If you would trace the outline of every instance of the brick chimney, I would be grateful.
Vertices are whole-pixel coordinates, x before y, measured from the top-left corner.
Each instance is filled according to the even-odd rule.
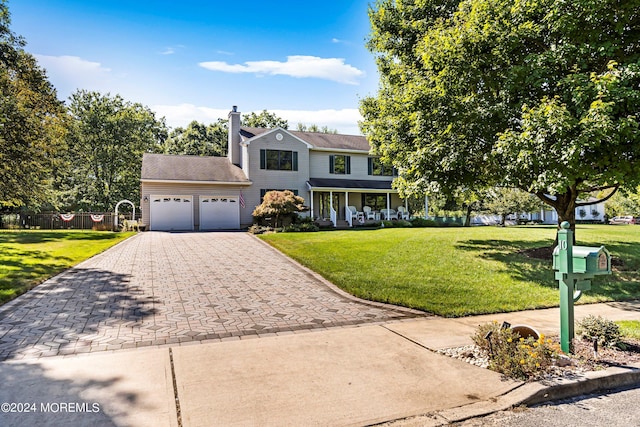
[[[228,116],[228,157],[231,163],[239,166],[241,162],[241,149],[240,144],[241,140],[240,133],[240,118],[241,114],[237,110],[237,106],[233,106]]]

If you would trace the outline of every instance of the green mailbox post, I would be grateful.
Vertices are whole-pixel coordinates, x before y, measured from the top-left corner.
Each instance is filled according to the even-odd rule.
[[[559,282],[560,296],[560,338],[562,351],[568,353],[572,350],[571,344],[575,335],[574,326],[574,303],[580,298],[582,291],[591,290],[591,280],[597,275],[611,274],[611,261],[610,254],[604,246],[598,247],[573,246],[573,233],[570,229],[570,224],[566,221],[561,224],[561,228],[558,232],[558,244],[553,253],[553,269],[556,270],[555,277]]]

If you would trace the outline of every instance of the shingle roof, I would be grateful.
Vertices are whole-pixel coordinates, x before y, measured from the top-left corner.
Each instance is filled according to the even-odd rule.
[[[311,178],[307,181],[312,188],[333,188],[356,189],[369,189],[392,190],[392,181],[362,180],[336,179],[330,178]]]
[[[230,163],[227,157],[193,156],[169,155],[145,153],[143,156],[141,176],[141,180],[164,180],[187,181],[239,183],[250,183],[240,168]]]
[[[305,132],[288,130],[286,131],[308,143],[315,148],[328,149],[338,149],[364,151],[369,152],[371,147],[367,140],[364,136],[335,134],[316,132]],[[247,127],[243,126],[240,131],[241,135],[246,138],[252,138],[268,131],[271,129]]]

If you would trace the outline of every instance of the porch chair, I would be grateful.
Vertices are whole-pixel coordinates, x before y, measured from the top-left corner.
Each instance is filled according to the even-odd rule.
[[[381,212],[381,214],[384,218],[386,220],[398,219],[398,216],[395,210],[393,209],[383,209],[379,212]]]
[[[363,210],[365,217],[366,220],[375,220],[375,214],[369,206],[365,206],[364,205]]]
[[[354,207],[356,206],[347,206],[347,210],[346,214],[351,216],[352,220],[357,220],[358,216],[358,213],[356,208]]]
[[[409,220],[410,216],[408,211],[407,211],[405,207],[401,206],[400,205],[397,209],[397,211],[398,219]]]

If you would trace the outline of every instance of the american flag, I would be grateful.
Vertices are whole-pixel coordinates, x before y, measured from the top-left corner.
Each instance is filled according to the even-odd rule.
[[[244,193],[240,192],[239,201],[241,207],[244,208],[245,208],[245,201],[243,195],[243,194]]]

